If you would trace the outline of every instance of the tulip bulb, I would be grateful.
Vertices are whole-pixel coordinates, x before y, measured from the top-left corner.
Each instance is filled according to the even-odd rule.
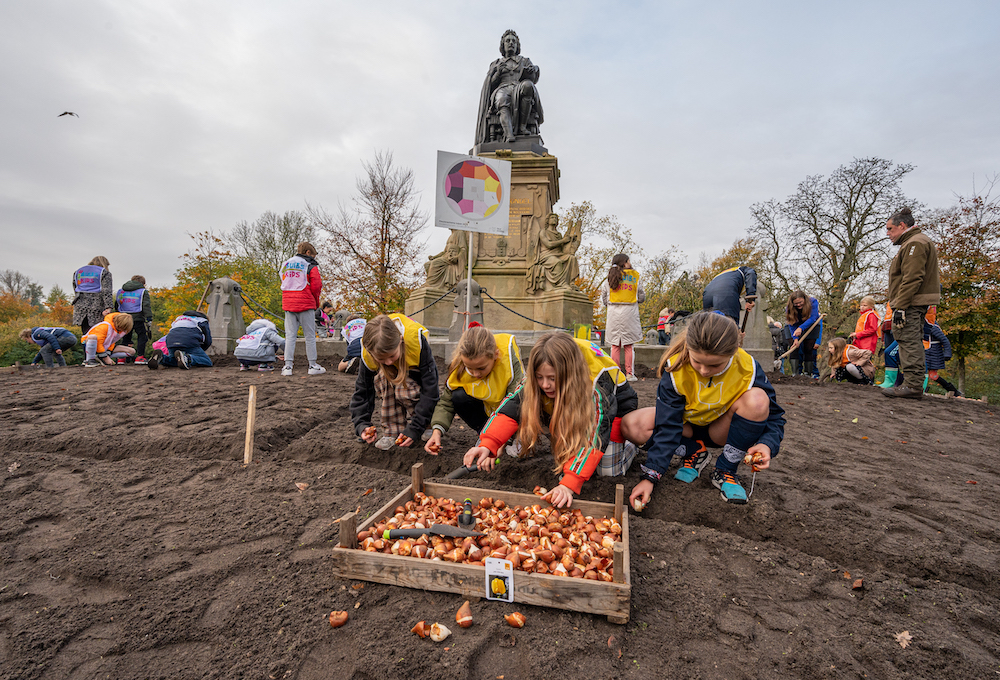
[[[430,636],[433,641],[440,642],[447,638],[451,633],[450,629],[443,625],[438,623],[433,623],[430,628]]]
[[[463,628],[469,628],[472,624],[472,614],[469,601],[465,601],[456,614],[456,621],[459,626]]]
[[[338,628],[344,625],[348,619],[348,612],[344,611],[332,611],[329,617],[329,623],[332,628]]]
[[[526,619],[524,615],[519,612],[515,612],[504,616],[505,619],[510,626],[517,628],[521,628],[525,625]]]
[[[411,630],[411,632],[417,635],[421,638],[426,638],[429,633],[429,629],[425,621],[419,621]]]

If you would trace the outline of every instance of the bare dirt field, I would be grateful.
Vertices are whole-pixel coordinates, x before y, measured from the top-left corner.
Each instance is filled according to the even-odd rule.
[[[632,618],[624,627],[594,616],[541,607],[474,602],[472,628],[451,626],[462,597],[342,579],[332,575],[330,554],[339,534],[334,519],[360,506],[363,515],[381,507],[410,482],[410,465],[422,460],[426,478],[443,480],[475,440],[457,420],[439,457],[400,448],[386,453],[356,441],[346,412],[355,377],[331,372],[315,377],[238,372],[231,360],[214,369],[150,371],[141,367],[32,369],[0,374],[0,678],[341,678],[567,679],[653,678],[996,678],[1000,673],[1000,479],[997,468],[1000,427],[994,405],[930,398],[915,402],[885,399],[877,389],[777,379],[775,388],[788,417],[785,441],[772,470],[757,475],[750,505],[727,506],[704,477],[690,486],[665,478],[644,513],[631,516]],[[465,485],[521,491],[556,484],[547,455],[463,479]],[[242,462],[248,385],[258,385],[255,459],[246,469]],[[456,632],[441,645],[409,633],[418,620],[447,622]],[[584,487],[584,498],[613,503],[615,479],[594,479]],[[647,370],[637,386],[642,407],[654,404],[656,381]],[[518,609],[527,616],[524,629],[510,629],[501,616]],[[334,630],[326,622],[330,610],[349,610],[350,621]],[[627,492],[638,479],[638,460],[625,481]]]

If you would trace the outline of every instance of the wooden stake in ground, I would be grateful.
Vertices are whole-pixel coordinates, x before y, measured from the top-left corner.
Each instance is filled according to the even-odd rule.
[[[248,465],[252,462],[253,450],[256,403],[256,386],[249,386],[248,410],[246,432],[244,456],[244,465]]]

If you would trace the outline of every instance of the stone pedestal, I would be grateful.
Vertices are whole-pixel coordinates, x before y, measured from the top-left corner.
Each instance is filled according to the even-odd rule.
[[[228,277],[212,280],[207,296],[208,306],[207,316],[213,341],[206,353],[210,355],[226,355],[232,353],[241,337],[247,332],[242,313],[243,304],[240,285]]]
[[[470,232],[473,254],[473,277],[490,296],[522,315],[553,326],[570,329],[577,323],[590,324],[592,319],[592,306],[586,295],[576,289],[566,288],[528,293],[527,284],[529,256],[536,249],[544,221],[559,198],[559,173],[557,157],[545,153],[499,148],[490,152],[480,152],[480,156],[509,160],[512,164],[508,234],[503,236]],[[449,295],[422,313],[415,312],[443,294],[443,290],[420,288],[413,292],[406,302],[406,313],[430,329],[441,328],[444,335],[449,325],[454,295]],[[484,324],[493,331],[540,332],[551,329],[513,314],[484,296]]]
[[[751,311],[747,320],[743,345],[744,350],[753,356],[761,365],[766,372],[771,372],[773,368],[773,361],[774,357],[771,334],[767,322],[767,316],[768,308],[766,304],[767,290],[763,283],[758,282],[757,289],[757,303]]]

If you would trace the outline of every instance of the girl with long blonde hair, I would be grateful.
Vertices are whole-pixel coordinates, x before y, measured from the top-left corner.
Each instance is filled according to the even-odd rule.
[[[367,322],[362,337],[362,355],[354,392],[349,407],[356,434],[368,443],[375,443],[378,448],[387,450],[394,444],[408,448],[425,431],[439,398],[438,371],[429,343],[427,329],[401,313],[379,315]],[[376,394],[381,398],[381,424],[385,434],[380,438],[371,422]]]
[[[596,472],[603,475],[624,475],[635,454],[635,447],[625,441],[624,436],[629,430],[628,418],[637,406],[637,396],[616,364],[593,343],[575,339],[563,332],[551,332],[540,337],[532,348],[526,367],[524,383],[503,402],[484,427],[478,443],[465,454],[465,465],[477,464],[481,469],[491,470],[500,448],[516,434],[516,442],[508,447],[508,453],[522,457],[532,454],[543,432],[547,427],[555,464],[553,471],[561,476],[560,483],[544,498],[557,507],[568,506],[587,480]]]
[[[749,455],[755,470],[768,469],[771,458],[777,455],[784,428],[784,411],[777,403],[774,390],[760,365],[739,346],[739,330],[734,321],[720,312],[702,312],[691,315],[687,326],[664,353],[659,365],[660,380],[655,407],[642,409],[634,416],[650,437],[646,463],[642,467],[643,479],[633,489],[629,502],[648,503],[655,484],[666,474],[675,455],[681,458],[681,464],[673,478],[686,483],[694,482],[709,462],[708,448],[722,448],[709,479],[728,503],[745,504],[748,498],[737,474],[738,465]]]
[[[477,432],[481,432],[488,419],[496,410],[502,401],[520,385],[523,379],[523,371],[519,348],[513,335],[504,333],[495,334],[479,324],[467,328],[459,341],[449,367],[448,376],[431,420],[432,433],[425,446],[425,451],[433,456],[439,454],[443,434],[449,430],[455,416],[460,416],[467,425]]]

